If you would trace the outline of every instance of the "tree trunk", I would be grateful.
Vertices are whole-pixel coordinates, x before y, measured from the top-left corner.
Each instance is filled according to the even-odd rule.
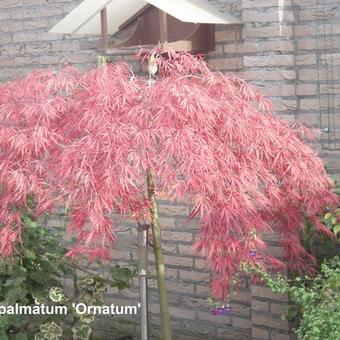
[[[153,246],[155,258],[157,273],[158,288],[160,305],[162,325],[162,340],[171,340],[172,338],[168,304],[166,285],[165,278],[165,271],[162,248],[161,245],[161,237],[159,225],[158,208],[156,196],[154,186],[154,179],[152,174],[149,170],[147,173],[147,180],[148,194],[151,204],[150,213],[151,211],[151,219],[153,239]]]

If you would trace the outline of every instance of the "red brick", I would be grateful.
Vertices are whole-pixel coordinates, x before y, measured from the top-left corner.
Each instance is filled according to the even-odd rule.
[[[76,53],[65,54],[65,59],[66,63],[70,63],[74,64],[78,63],[93,63],[97,60],[97,56],[92,53],[93,52],[87,52],[89,53],[82,51],[84,52]]]
[[[0,3],[0,9],[3,9],[22,6],[22,0],[1,0]]]
[[[272,99],[273,108],[274,112],[281,112],[290,111],[294,111],[296,110],[298,105],[297,100],[293,99],[287,99],[283,100],[280,98],[276,98]],[[289,118],[291,117],[287,117],[285,118]]]
[[[325,64],[332,65],[340,65],[340,53],[328,53],[326,54],[322,54],[321,57],[321,63],[327,65]]]
[[[315,84],[298,84],[296,87],[296,93],[298,96],[315,95],[317,92],[317,85]]]
[[[214,323],[229,325],[231,325],[231,317],[229,316],[217,317],[213,315],[212,315],[211,311],[209,312],[205,312],[199,311],[198,315],[198,319],[204,321],[206,321]]]
[[[56,41],[52,42],[52,51],[55,52],[71,52],[78,51],[79,49],[79,42],[76,40],[65,40],[61,41]]]
[[[196,287],[197,295],[201,297],[206,297],[210,296],[210,290],[209,286],[205,285],[197,285]]]
[[[149,303],[148,306],[149,312],[153,313],[154,314],[160,314],[160,306],[159,304],[155,304]]]
[[[169,307],[169,312],[171,316],[175,318],[186,319],[194,320],[195,318],[195,311],[189,310],[188,310],[181,308],[170,306]]]
[[[209,267],[206,261],[202,259],[194,259],[194,267],[198,269],[204,269],[209,270]]]
[[[244,66],[247,67],[266,67],[287,66],[294,66],[294,56],[292,55],[269,55],[265,56],[245,56],[244,59]]]
[[[320,118],[318,113],[303,113],[299,112],[296,116],[296,120],[300,122],[302,122],[307,126],[314,127],[318,127],[319,125],[319,120]]]
[[[287,311],[287,305],[271,303],[270,305],[270,309],[271,313],[282,315]]]
[[[40,55],[44,53],[49,53],[51,50],[51,44],[46,42],[42,42],[38,43],[33,43],[25,45],[24,52],[25,54],[36,55]]]
[[[188,267],[192,268],[193,266],[193,259],[191,258],[175,256],[168,255],[164,255],[165,266],[166,265],[173,266]]]
[[[213,51],[208,52],[207,56],[208,58],[212,56],[217,56],[222,55],[224,51],[223,50],[223,45],[220,45],[216,44],[215,46],[215,50]]]
[[[277,0],[243,0],[242,3],[242,7],[243,9],[248,8],[254,9],[255,8],[274,7],[278,7],[279,5],[279,1]],[[287,6],[287,7],[292,5],[292,1],[290,0],[286,0],[285,2],[285,6]]]
[[[279,318],[274,318],[269,315],[264,315],[257,313],[253,313],[252,316],[252,321],[254,325],[261,326],[265,326],[271,328],[283,330],[287,330],[289,329],[289,325],[287,320],[283,320]]]
[[[251,80],[278,80],[276,81],[283,80],[295,80],[296,76],[296,74],[295,70],[277,70],[273,71],[264,69],[261,69],[257,70],[247,70],[242,72],[241,75],[244,79]]]
[[[269,331],[264,329],[258,328],[253,326],[252,329],[252,338],[257,338],[262,340],[266,340],[269,339]]]
[[[319,108],[319,100],[317,99],[304,99],[300,100],[300,109],[303,110],[318,110]]]
[[[278,242],[281,241],[281,237],[278,233],[272,232],[268,233],[267,233],[263,235],[263,239],[266,241],[274,242]]]
[[[320,81],[321,80],[324,80],[331,79],[331,72],[329,69],[328,71],[323,69],[320,69],[319,71],[315,68],[306,68],[308,69],[302,68],[304,69],[300,69],[298,73],[298,79],[304,81],[317,81],[318,77]]]
[[[49,28],[50,24],[49,19],[45,19],[31,20],[22,22],[22,24],[24,31],[27,30],[40,30],[45,29],[46,31],[48,26]]]
[[[276,25],[270,25],[262,27],[254,27],[249,25],[244,27],[243,32],[243,37],[244,39],[251,38],[270,38],[274,36],[289,38],[293,36],[293,31],[292,26],[290,26],[283,24],[280,24]]]
[[[178,253],[177,248],[177,244],[169,243],[167,243],[163,242],[162,247],[162,248],[164,251],[164,253],[169,253],[175,255],[179,254]]]
[[[288,85],[268,86],[267,86],[260,88],[260,90],[263,95],[271,97],[276,96],[284,97],[293,96],[295,95],[295,85],[292,85],[288,84]]]
[[[185,218],[176,218],[176,228],[181,230],[184,229],[192,229],[196,230],[200,228],[200,223],[198,219],[193,219],[189,221]]]
[[[8,57],[4,57],[0,55],[0,67],[3,68],[7,68],[12,66],[13,64],[13,59]]]
[[[290,52],[295,50],[295,48],[293,42],[289,40],[270,40],[268,41],[245,41],[243,45],[243,52],[247,53],[258,52],[259,52],[263,53],[263,51],[273,51]],[[226,48],[229,45],[225,45],[225,52],[229,52]]]
[[[39,56],[39,63],[43,65],[65,65],[67,64],[67,60],[65,59],[63,55],[54,54],[46,55],[43,54]]]
[[[13,36],[13,42],[23,42],[28,43],[26,42],[38,41],[37,34],[32,32],[31,33],[27,33],[22,32],[18,33],[14,33]]]
[[[193,240],[193,235],[192,233],[177,231],[171,231],[163,230],[162,233],[162,237],[164,240],[175,241],[188,242],[192,242]]]
[[[289,340],[292,338],[287,334],[280,333],[273,331],[271,333],[271,340]]]
[[[42,4],[46,4],[46,0],[23,0],[24,5],[27,6]]]
[[[315,23],[310,23],[312,24],[304,25],[298,25],[294,26],[294,32],[295,36],[315,36],[316,31],[316,27]]]
[[[9,21],[4,24],[3,23],[1,27],[0,25],[0,32],[10,33],[22,31],[22,23],[17,21]]]
[[[269,303],[267,301],[263,301],[252,299],[251,304],[251,306],[252,310],[265,312],[269,311]]]
[[[211,275],[209,274],[211,273],[205,273],[193,271],[189,271],[179,270],[179,276],[181,280],[196,282],[200,283],[205,282],[208,284],[209,284]]]
[[[246,318],[250,316],[250,307],[247,303],[247,305],[233,302],[231,304],[233,315],[244,317],[246,317]]]
[[[238,54],[242,54],[244,51],[244,44],[233,43],[229,43],[224,45],[224,53],[229,54],[233,54],[237,53]]]
[[[284,252],[282,247],[280,246],[269,246],[268,249],[269,253],[273,256],[278,257],[283,257]]]
[[[268,287],[251,285],[251,293],[253,297],[259,297],[266,298],[271,300],[282,301],[288,301],[288,298],[286,294],[279,294],[273,293],[271,289]]]
[[[232,327],[228,327],[224,328],[217,328],[217,333],[218,339],[231,340],[236,340],[234,339],[241,340],[249,340],[251,331],[250,329],[244,329],[242,333],[240,329],[230,328]],[[208,338],[211,339],[211,337]]]
[[[60,6],[54,6],[54,7],[46,5],[47,6],[31,7],[24,6],[19,10],[13,11],[11,15],[13,19],[19,19],[17,20],[28,19],[32,19],[46,17],[54,17],[63,15],[63,12]]]
[[[182,283],[170,281],[168,281],[167,284],[167,290],[173,292],[177,294],[194,294],[195,285],[191,283]],[[157,286],[158,285],[154,286],[157,287]]]
[[[112,255],[113,259],[122,259],[129,260],[130,258],[130,251],[114,249],[112,251]]]
[[[308,7],[310,8],[304,10],[300,10],[298,13],[298,17],[300,21],[305,21],[318,20],[322,19],[323,20],[328,20],[333,18],[337,15],[338,7],[334,7],[332,8],[328,7],[325,11],[324,9],[320,7],[316,8],[312,6]]]
[[[229,41],[235,41],[236,39],[236,30],[225,30],[221,31],[216,31],[215,34],[215,39],[216,43],[224,42]]]
[[[178,245],[179,250],[179,254],[181,255],[192,256],[198,256],[198,254],[193,248],[190,244],[190,246],[183,245],[179,244],[181,245]]]
[[[211,59],[209,60],[209,64],[211,68],[217,70],[226,71],[240,69],[242,68],[242,58],[226,58],[222,59]]]
[[[301,54],[296,56],[296,64],[299,65],[315,65],[316,63],[316,55],[314,54]]]
[[[293,114],[289,114],[277,113],[278,116],[283,120],[288,123],[293,123],[295,120],[295,116]]]
[[[340,84],[320,84],[320,93],[323,94],[336,94],[340,93]]]
[[[198,309],[201,311],[206,311],[204,312],[210,311],[212,307],[208,302],[206,299],[200,298],[187,297],[183,296],[181,299],[181,301],[185,307],[185,308],[194,309]]]
[[[297,46],[298,50],[317,50],[315,49],[321,50],[334,48],[334,46],[336,46],[337,41],[336,37],[331,39],[329,37],[325,40],[323,39],[318,41],[314,38],[304,39],[298,39],[297,42]]]
[[[232,326],[244,329],[250,329],[251,327],[251,320],[249,319],[238,318],[233,316],[232,319]]]
[[[242,12],[242,21],[245,22],[262,22],[260,23],[276,22],[280,21],[285,22],[292,22],[295,20],[294,16],[294,12],[290,10],[282,10],[277,7],[275,8],[270,8],[269,10],[261,12],[255,9],[244,9]]]
[[[240,290],[231,297],[231,302],[241,302],[245,303],[250,304],[251,298],[250,292],[248,291],[242,291]]]
[[[171,217],[174,216],[178,216],[182,215],[187,216],[188,214],[188,207],[187,207],[183,205],[174,205],[160,204],[159,207],[159,214]]]
[[[334,150],[334,155],[332,152],[332,156],[327,157],[323,157],[323,160],[325,164],[326,170],[330,173],[338,173],[340,168],[340,156],[339,152],[335,152]]]
[[[159,216],[159,222],[161,229],[164,228],[171,228],[175,227],[175,218],[174,218]]]
[[[3,57],[8,56],[16,56],[20,53],[21,47],[20,45],[8,45],[6,46],[2,46],[1,49],[1,54]],[[1,34],[0,36],[0,41],[1,39]],[[1,44],[1,40],[0,42]]]

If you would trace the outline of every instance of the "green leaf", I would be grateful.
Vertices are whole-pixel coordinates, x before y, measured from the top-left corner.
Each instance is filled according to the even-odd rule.
[[[324,215],[324,219],[327,221],[331,219],[333,216],[333,214],[329,212]]]
[[[46,340],[46,339],[45,335],[41,333],[37,333],[36,335],[35,333],[34,340]]]
[[[118,281],[116,282],[112,284],[111,283],[111,287],[115,287],[119,289],[120,290],[121,290],[125,289],[130,288],[129,282],[128,284],[126,281]]]
[[[27,294],[27,290],[22,287],[13,287],[8,291],[6,299],[9,303],[14,303],[20,300],[24,299]]]
[[[20,334],[19,332],[16,336],[16,340],[28,340],[28,338],[26,334],[20,332]]]
[[[31,260],[35,260],[37,258],[36,254],[33,250],[29,249],[24,249],[23,253],[25,257],[26,257]]]
[[[0,330],[5,329],[9,326],[10,318],[10,316],[6,314],[0,316]],[[0,339],[2,339],[1,336]]]
[[[6,333],[5,330],[0,328],[0,339],[3,340],[9,340],[9,338]]]
[[[334,234],[337,236],[337,235],[340,231],[340,224],[336,224],[333,229]]]
[[[75,340],[85,340],[89,339],[92,332],[92,331],[91,327],[85,324],[81,325],[77,325],[72,328],[73,338]]]
[[[129,281],[132,277],[134,274],[134,270],[129,269],[131,268],[116,267],[118,266],[111,268],[110,269],[111,276],[114,281],[120,281],[118,282],[125,281]]]

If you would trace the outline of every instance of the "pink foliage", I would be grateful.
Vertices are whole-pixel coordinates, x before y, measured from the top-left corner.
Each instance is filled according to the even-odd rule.
[[[169,53],[166,59],[161,53],[158,62],[158,80],[152,85],[142,77],[132,77],[127,64],[116,64],[82,74],[70,68],[60,72],[48,71],[34,72],[25,78],[0,86],[0,183],[0,218],[3,224],[0,230],[0,253],[6,256],[13,252],[13,243],[20,238],[21,223],[18,212],[25,203],[28,194],[34,194],[37,199],[36,214],[51,210],[59,202],[66,202],[72,213],[67,231],[78,236],[78,246],[69,255],[86,254],[90,257],[109,257],[109,249],[116,242],[111,213],[143,215],[149,206],[145,183],[147,169],[151,169],[157,180],[157,191],[177,200],[189,199],[193,206],[190,218],[197,216],[201,221],[201,232],[195,248],[207,258],[213,273],[212,293],[216,297],[224,297],[243,262],[255,262],[264,267],[280,267],[284,264],[269,254],[263,235],[276,231],[280,234],[289,266],[295,270],[310,270],[313,262],[300,244],[298,233],[302,230],[304,217],[315,218],[325,206],[335,202],[336,198],[331,189],[333,184],[327,176],[322,163],[313,150],[303,142],[303,138],[310,137],[310,130],[300,127],[291,127],[271,113],[271,105],[255,88],[235,76],[213,73],[202,59],[186,54]]]

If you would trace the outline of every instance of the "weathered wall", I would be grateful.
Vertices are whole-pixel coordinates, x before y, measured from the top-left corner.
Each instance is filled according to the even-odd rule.
[[[262,89],[263,93],[273,100],[275,111],[288,121],[298,120],[318,128],[328,128],[329,133],[323,133],[323,140],[313,144],[316,150],[322,151],[329,171],[335,175],[340,173],[339,151],[333,149],[340,147],[340,99],[339,95],[340,79],[340,18],[339,1],[321,0],[215,0],[214,3],[222,9],[239,15],[244,21],[243,27],[216,26],[216,50],[208,55],[211,67],[227,72],[236,72]],[[286,304],[286,297],[274,295],[265,287],[244,285],[239,295],[232,301],[233,315],[223,318],[213,317],[205,300],[209,295],[208,286],[210,275],[201,258],[193,255],[190,248],[198,227],[197,223],[186,224],[187,207],[162,200],[160,208],[161,222],[163,229],[164,246],[171,314],[178,339],[274,339],[279,340],[288,339],[288,323],[279,317]],[[84,70],[95,65],[98,39],[79,38],[66,35],[51,35],[46,32],[80,2],[80,0],[0,0],[0,82],[26,73],[33,68],[64,65],[70,62]],[[134,224],[130,223],[120,227],[118,249],[113,253],[120,264],[136,258],[136,232]],[[150,307],[152,324],[160,324],[156,286],[155,273],[152,267],[153,259],[151,252]],[[138,301],[137,281],[134,281],[132,289],[121,293],[110,291],[106,298],[116,304]],[[100,317],[98,329],[101,338],[112,338],[114,324]],[[273,252],[280,253],[276,237],[269,237]],[[59,224],[57,220],[51,220],[51,225]],[[156,329],[155,338],[160,339]]]

